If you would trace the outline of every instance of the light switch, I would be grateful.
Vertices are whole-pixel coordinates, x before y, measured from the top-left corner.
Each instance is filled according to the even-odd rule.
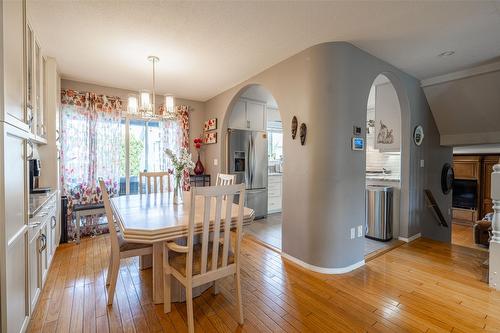
[[[351,228],[350,231],[350,238],[353,239],[355,238],[355,228]]]
[[[218,159],[214,159],[213,162],[214,166],[217,166],[218,164]]]
[[[423,168],[424,166],[424,161],[422,158],[420,161],[420,167]]]
[[[362,237],[363,235],[363,226],[361,225],[360,224],[357,228],[357,237]]]

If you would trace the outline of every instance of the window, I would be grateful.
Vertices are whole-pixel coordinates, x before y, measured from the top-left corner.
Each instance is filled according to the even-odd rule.
[[[272,130],[268,131],[268,153],[269,161],[278,161],[282,159],[283,157],[283,135],[282,131],[279,131]]]
[[[176,150],[180,149],[182,132],[177,121],[164,121],[137,119],[127,119],[123,118],[121,123],[123,128],[122,133],[121,151],[120,186],[120,194],[135,194],[139,193],[139,173],[144,172],[165,171],[170,167],[170,163],[165,156],[164,152],[167,147]]]

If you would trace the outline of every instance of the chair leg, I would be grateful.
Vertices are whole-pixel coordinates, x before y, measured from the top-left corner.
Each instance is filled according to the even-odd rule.
[[[219,287],[217,283],[217,280],[214,280],[213,283],[213,295],[215,295],[219,294],[220,290],[219,291]]]
[[[237,302],[239,318],[239,324],[243,325],[244,321],[243,312],[242,300],[241,281],[241,279],[239,267],[236,272],[236,282],[237,298]]]
[[[190,333],[194,333],[194,326],[193,305],[193,299],[192,288],[189,284],[189,286],[186,286],[186,300],[187,310],[188,328],[188,332]]]
[[[113,265],[113,257],[111,254],[110,257],[107,273],[106,278],[106,286],[109,286],[110,282],[112,269]]]
[[[112,261],[112,271],[110,280],[110,284],[108,288],[108,299],[107,304],[112,306],[118,276],[119,272],[120,265],[120,261],[119,257],[115,257]]]

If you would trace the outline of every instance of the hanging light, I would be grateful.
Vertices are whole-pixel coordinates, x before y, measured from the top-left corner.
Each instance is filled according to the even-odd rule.
[[[170,95],[165,95],[165,109],[167,114],[165,115],[170,115],[174,114],[174,105],[175,101],[174,100],[174,96]]]
[[[139,112],[143,117],[152,118],[156,118],[175,119],[174,98],[172,95],[165,95],[165,103],[163,113],[161,109],[157,111],[156,106],[156,65],[159,61],[159,58],[155,56],[149,56],[148,59],[152,64],[152,91],[142,90],[139,94],[139,104],[136,97],[134,96],[129,97],[129,101],[128,112],[131,114]]]
[[[128,99],[128,108],[127,106],[128,113],[132,114],[136,114],[138,111],[138,101],[136,96],[129,96]]]

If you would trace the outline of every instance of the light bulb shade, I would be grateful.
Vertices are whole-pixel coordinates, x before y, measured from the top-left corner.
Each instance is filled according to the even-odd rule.
[[[138,100],[136,96],[129,96],[128,99],[128,104],[127,109],[129,113],[134,114],[138,112]]]
[[[166,95],[165,98],[165,108],[167,113],[173,113],[174,111],[174,103],[175,105],[174,97],[171,95]]]
[[[145,112],[149,112],[151,109],[151,104],[150,93],[146,91],[144,91],[140,93],[140,105],[141,111]]]

